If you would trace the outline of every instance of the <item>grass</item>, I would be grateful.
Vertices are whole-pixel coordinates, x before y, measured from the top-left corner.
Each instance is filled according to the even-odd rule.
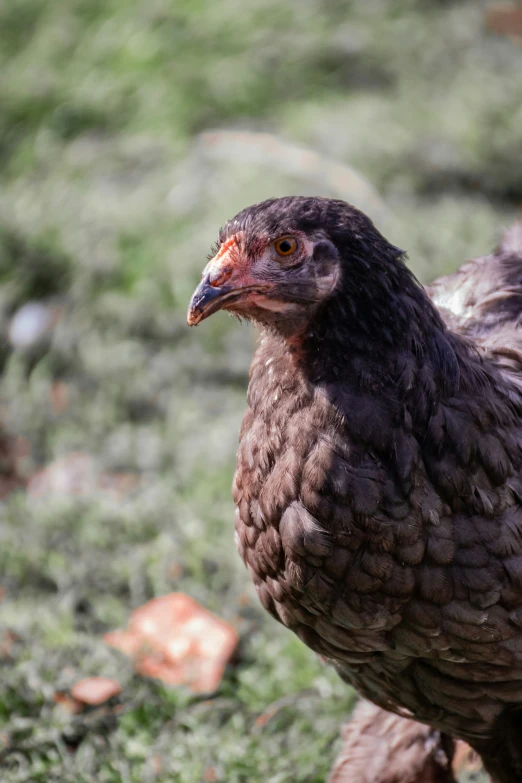
[[[408,249],[414,270],[425,280],[456,267],[464,258],[487,251],[516,213],[522,199],[518,162],[522,152],[522,48],[483,29],[483,2],[361,0],[346,5],[329,0],[236,2],[124,2],[16,0],[0,8],[0,177],[0,329],[5,337],[11,316],[27,301],[38,300],[57,310],[57,324],[39,344],[23,351],[1,347],[0,419],[31,447],[22,467],[28,474],[71,451],[89,453],[97,470],[134,476],[132,488],[116,496],[99,485],[86,495],[32,497],[19,490],[5,499],[0,510],[0,760],[2,781],[235,783],[322,782],[335,754],[340,722],[349,715],[354,695],[298,641],[263,614],[233,546],[230,486],[254,334],[221,315],[195,331],[184,326],[186,304],[220,224],[249,201],[295,192],[332,193],[361,204],[365,196],[356,177],[327,182],[306,170],[288,173],[282,165],[242,157],[233,137],[223,136],[215,149],[197,140],[198,131],[216,128],[270,132],[358,170],[383,197],[374,216],[393,242]],[[202,700],[134,676],[126,660],[102,643],[102,633],[125,624],[133,607],[171,590],[183,590],[239,627],[242,653],[213,698]],[[52,697],[90,673],[118,677],[124,688],[116,706],[71,717]],[[279,708],[266,726],[256,720],[275,702]]]

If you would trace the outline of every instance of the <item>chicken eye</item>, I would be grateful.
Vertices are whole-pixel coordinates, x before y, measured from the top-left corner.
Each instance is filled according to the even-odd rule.
[[[292,255],[297,249],[297,242],[295,238],[291,237],[283,237],[275,242],[274,246],[276,251],[278,255],[285,257]]]

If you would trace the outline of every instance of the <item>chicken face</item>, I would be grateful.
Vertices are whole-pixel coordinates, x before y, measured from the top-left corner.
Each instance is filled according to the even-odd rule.
[[[246,220],[240,215],[228,224],[221,234],[217,251],[204,269],[201,282],[191,300],[188,313],[188,325],[195,325],[217,311],[223,309],[245,318],[286,331],[294,331],[305,325],[322,301],[328,298],[336,287],[340,269],[339,255],[335,246],[320,229],[306,231],[298,227],[283,215],[279,223]]]

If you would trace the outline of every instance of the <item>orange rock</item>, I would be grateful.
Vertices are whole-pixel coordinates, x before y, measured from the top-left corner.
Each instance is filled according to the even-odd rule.
[[[131,657],[139,653],[143,645],[143,638],[138,634],[129,630],[128,631],[120,630],[114,630],[116,631],[106,633],[103,638],[106,644],[117,649]]]
[[[118,681],[110,678],[102,677],[90,677],[78,681],[70,690],[71,696],[77,701],[83,704],[91,706],[97,706],[104,703],[121,692],[121,687]]]
[[[485,26],[491,31],[499,35],[504,35],[516,39],[522,38],[522,5],[517,5],[510,3],[497,3],[485,11]]]
[[[195,693],[212,692],[217,689],[227,664],[237,646],[238,636],[234,628],[202,607],[193,599],[182,593],[172,593],[162,597],[154,599],[132,613],[127,631],[111,632],[104,637],[105,642],[135,659],[135,669],[140,674],[158,679],[169,685],[186,685]]]

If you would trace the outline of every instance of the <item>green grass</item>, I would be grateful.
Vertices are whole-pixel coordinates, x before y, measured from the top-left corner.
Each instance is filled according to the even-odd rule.
[[[0,7],[0,330],[4,339],[11,315],[28,300],[43,300],[61,314],[50,336],[29,351],[1,350],[0,420],[31,445],[27,473],[73,450],[90,454],[99,470],[136,475],[136,487],[119,499],[100,489],[84,497],[30,497],[14,492],[0,507],[0,702],[0,778],[7,783],[109,781],[159,783],[323,781],[335,754],[339,727],[352,708],[353,694],[298,641],[263,614],[233,546],[230,486],[254,333],[221,315],[194,331],[185,326],[185,309],[219,225],[249,201],[296,192],[340,195],[362,206],[369,194],[346,169],[329,179],[307,169],[288,171],[286,157],[265,162],[246,156],[229,136],[214,147],[196,138],[199,131],[217,128],[271,132],[359,171],[378,192],[374,217],[393,242],[408,250],[413,268],[425,281],[490,248],[522,203],[519,165],[522,155],[522,47],[484,31],[482,2],[292,0],[143,2],[80,0],[15,0]],[[103,632],[125,624],[133,607],[171,590],[183,590],[239,628],[242,653],[213,698],[204,701],[134,676],[128,662],[102,642]],[[116,706],[70,717],[52,696],[90,673],[119,677],[124,689]],[[52,403],[55,382],[67,385],[69,406],[59,411]],[[280,708],[264,727],[255,721],[275,701]]]

